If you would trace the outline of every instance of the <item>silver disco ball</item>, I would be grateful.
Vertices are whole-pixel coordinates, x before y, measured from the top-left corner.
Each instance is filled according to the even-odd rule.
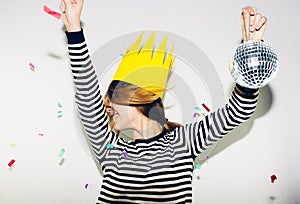
[[[279,62],[278,57],[274,49],[269,46],[264,42],[252,41],[247,41],[247,42],[240,44],[237,48],[230,64],[230,70],[235,82],[242,86],[249,88],[259,88],[264,86],[272,80],[277,72],[279,67]]]

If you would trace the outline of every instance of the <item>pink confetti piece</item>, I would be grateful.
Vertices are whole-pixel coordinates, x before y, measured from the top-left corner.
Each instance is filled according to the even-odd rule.
[[[37,134],[40,136],[44,136],[45,135],[41,133]]]
[[[30,61],[29,65],[33,70],[35,67]]]
[[[274,173],[272,176],[271,174],[270,180],[271,178],[271,183],[272,183],[276,182],[274,181],[277,180],[277,177]]]
[[[56,18],[59,19],[61,18],[61,14],[49,8],[45,5],[44,4],[43,10],[50,15],[51,15]]]
[[[193,117],[195,118],[197,115],[197,113],[194,113]]]
[[[208,112],[211,110],[203,103],[202,102],[202,107],[204,107],[207,111]]]
[[[13,158],[8,164],[9,167],[12,167],[14,165],[15,161]]]
[[[206,160],[207,159],[210,157],[206,156]]]

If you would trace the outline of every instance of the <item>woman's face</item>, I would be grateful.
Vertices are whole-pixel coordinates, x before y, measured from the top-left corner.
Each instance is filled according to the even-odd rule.
[[[113,117],[115,124],[115,129],[119,131],[127,129],[131,129],[134,128],[134,123],[137,118],[138,114],[140,114],[135,107],[128,106],[124,105],[120,105],[112,103],[112,109]]]

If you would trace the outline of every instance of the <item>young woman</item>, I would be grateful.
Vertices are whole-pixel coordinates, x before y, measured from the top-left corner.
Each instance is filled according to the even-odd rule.
[[[258,96],[258,89],[251,89],[236,85],[227,104],[222,108],[212,112],[202,120],[194,123],[182,125],[168,121],[165,116],[162,100],[160,96],[135,85],[119,80],[113,80],[108,89],[107,93],[102,97],[97,78],[91,62],[82,29],[80,25],[80,17],[83,5],[83,0],[63,0],[59,6],[63,14],[62,18],[65,25],[71,66],[76,90],[76,101],[84,127],[96,157],[101,165],[103,172],[103,182],[97,203],[192,203],[192,178],[194,166],[194,159],[210,145],[217,141],[251,116],[255,109]],[[257,12],[255,8],[249,6],[242,9],[241,17],[243,38],[244,42],[250,40],[262,41],[267,19]],[[132,130],[132,141],[126,141],[118,136],[117,132],[128,129]],[[109,117],[114,124],[109,126]]]

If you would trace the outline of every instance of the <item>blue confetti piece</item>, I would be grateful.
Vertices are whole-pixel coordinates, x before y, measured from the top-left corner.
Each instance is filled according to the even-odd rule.
[[[109,143],[111,144],[107,144],[107,148],[109,149],[113,148],[113,144]]]

